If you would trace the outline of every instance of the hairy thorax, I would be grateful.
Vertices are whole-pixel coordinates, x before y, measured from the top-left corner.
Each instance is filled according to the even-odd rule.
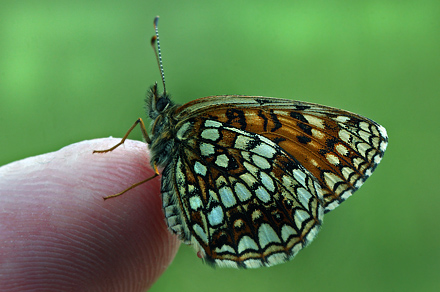
[[[175,130],[177,121],[173,117],[175,111],[178,105],[173,105],[172,107],[168,108],[154,119],[151,124],[150,136],[151,142],[149,145],[149,148],[151,152],[151,165],[157,164],[155,165],[162,167],[166,166],[173,157],[174,152],[176,151],[175,142]]]

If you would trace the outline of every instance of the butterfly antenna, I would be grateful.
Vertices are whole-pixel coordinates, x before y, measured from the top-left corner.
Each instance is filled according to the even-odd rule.
[[[164,69],[163,69],[161,53],[159,40],[158,25],[159,16],[156,16],[154,20],[154,26],[156,35],[152,37],[151,42],[151,44],[155,53],[157,61],[161,75],[162,80],[163,84],[164,94],[166,93],[165,82]],[[157,43],[157,50],[156,47],[156,41]]]

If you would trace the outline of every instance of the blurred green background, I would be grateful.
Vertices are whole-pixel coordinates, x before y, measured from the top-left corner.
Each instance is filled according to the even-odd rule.
[[[149,41],[153,33],[152,21],[155,15],[161,15],[159,27],[168,90],[179,104],[199,97],[222,94],[240,94],[282,97],[319,103],[349,110],[372,118],[387,128],[390,139],[389,148],[376,172],[355,195],[335,211],[327,214],[319,237],[292,261],[275,267],[250,270],[212,269],[201,262],[190,247],[182,246],[174,262],[150,291],[440,291],[439,157],[440,61],[440,1],[229,1],[148,1],[1,1],[0,9],[0,165],[31,156],[56,150],[71,143],[93,138],[123,135],[136,118],[144,116],[144,96],[147,88],[160,78]],[[140,131],[134,131],[130,138],[141,140]]]

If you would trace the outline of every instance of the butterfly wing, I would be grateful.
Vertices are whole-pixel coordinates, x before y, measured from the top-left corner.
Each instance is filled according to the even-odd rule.
[[[373,121],[350,112],[314,104],[273,98],[240,96],[215,96],[199,99],[179,107],[173,115],[177,122],[175,136],[176,142],[172,160],[163,171],[162,180],[163,203],[168,226],[185,241],[196,246],[199,256],[218,266],[249,267],[269,266],[283,262],[291,258],[314,238],[321,223],[324,211],[330,211],[351,195],[371,174],[382,157],[388,142],[385,129]]]
[[[251,268],[274,265],[290,259],[316,236],[324,214],[323,199],[319,184],[307,170],[275,143],[263,136],[228,125],[209,118],[195,117],[185,121],[176,136],[179,140],[178,147],[174,160],[166,166],[162,174],[162,193],[165,213],[169,227],[185,241],[194,245],[198,251],[198,255],[213,265]]]
[[[387,134],[384,127],[369,119],[353,113],[339,109],[311,103],[275,98],[247,96],[214,96],[199,99],[184,105],[175,113],[179,120],[185,117],[208,117],[223,123],[243,130],[261,135],[273,141],[309,171],[318,180],[323,192],[325,211],[331,211],[358,189],[372,173],[382,158],[388,142]]]

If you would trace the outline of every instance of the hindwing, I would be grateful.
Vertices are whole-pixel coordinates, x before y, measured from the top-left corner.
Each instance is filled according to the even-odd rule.
[[[263,136],[250,132],[213,120],[198,117],[187,120],[181,128],[186,130],[177,135],[179,141],[175,158],[164,170],[162,178],[162,194],[167,221],[171,229],[180,235],[183,240],[194,245],[205,260],[219,266],[245,267],[250,268],[275,265],[291,258],[314,238],[322,221],[324,211],[322,194],[319,184],[306,169],[274,142]]]

